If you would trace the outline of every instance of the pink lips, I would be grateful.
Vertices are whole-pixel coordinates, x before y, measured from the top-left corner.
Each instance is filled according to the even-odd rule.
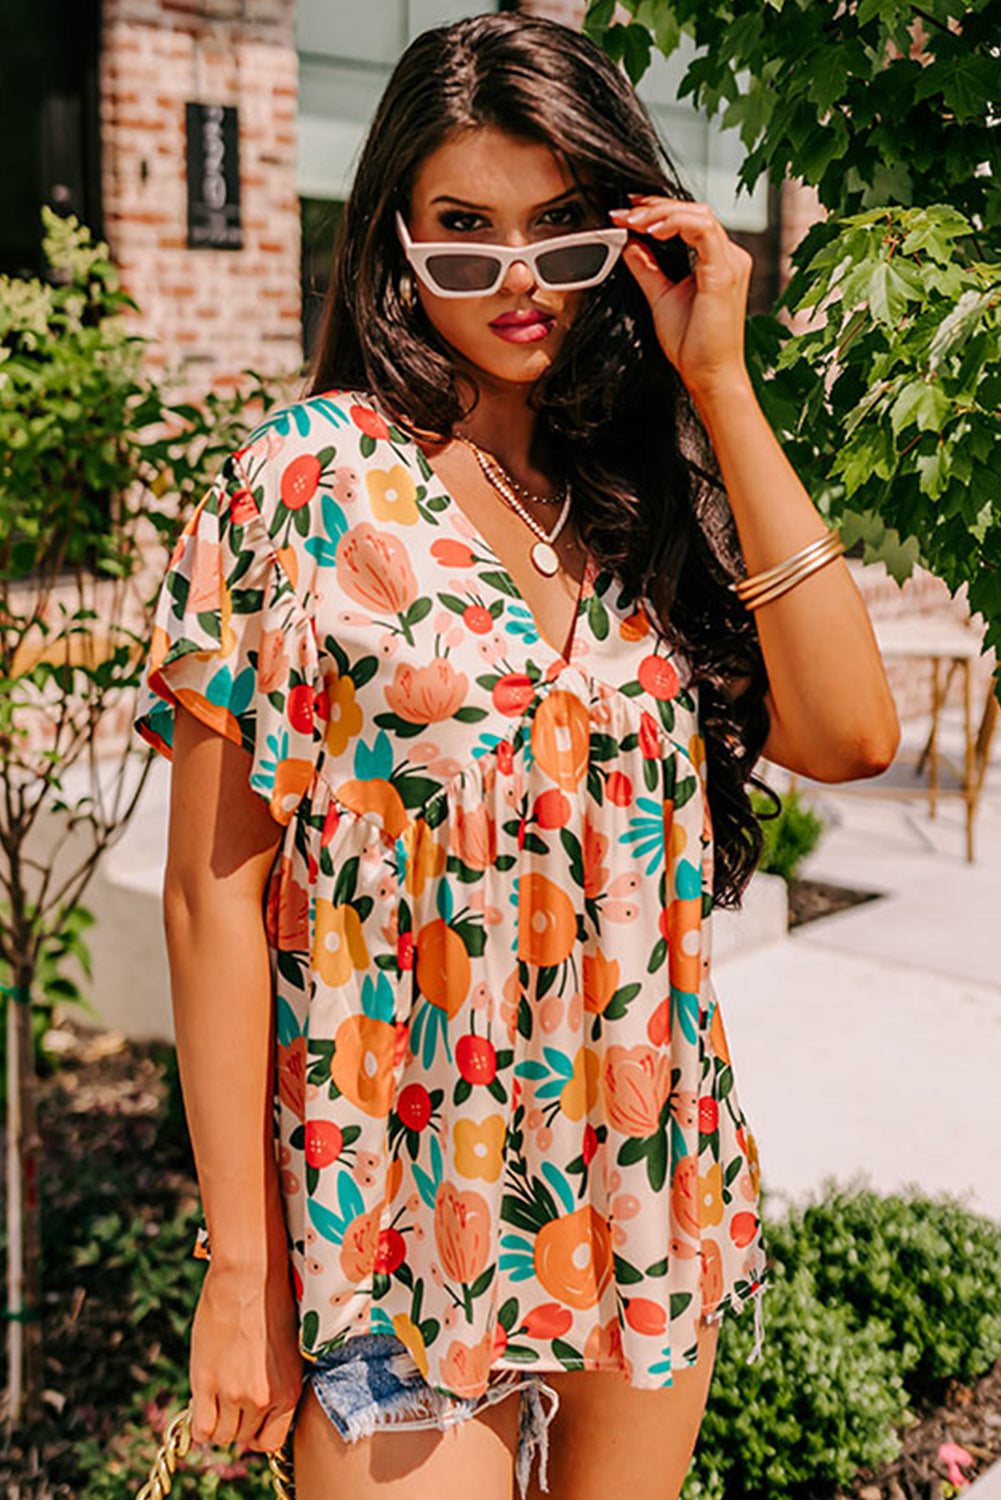
[[[524,310],[502,314],[489,325],[498,335],[509,341],[520,342],[534,341],[547,336],[555,320],[552,315],[543,314],[535,310]]]

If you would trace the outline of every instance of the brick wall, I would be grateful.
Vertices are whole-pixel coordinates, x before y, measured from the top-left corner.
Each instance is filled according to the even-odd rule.
[[[146,350],[150,366],[171,369],[185,361],[185,392],[195,395],[235,384],[244,365],[272,374],[299,366],[301,358],[299,271],[299,205],[295,187],[297,67],[291,0],[105,0],[100,80],[105,232],[127,289],[141,307],[136,330],[156,341]],[[238,107],[243,248],[238,251],[187,249],[184,104],[189,100],[234,105]]]

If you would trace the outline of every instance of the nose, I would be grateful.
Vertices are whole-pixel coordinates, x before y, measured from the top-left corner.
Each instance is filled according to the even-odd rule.
[[[513,261],[510,265],[504,278],[501,289],[516,294],[527,292],[535,283],[535,278],[531,268],[526,261]]]

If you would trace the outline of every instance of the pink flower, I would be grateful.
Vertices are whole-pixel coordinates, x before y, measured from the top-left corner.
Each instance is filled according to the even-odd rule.
[[[391,533],[379,530],[369,522],[362,522],[344,534],[338,544],[336,556],[337,579],[347,594],[358,603],[381,614],[401,614],[416,598],[418,586],[405,544]]]
[[[393,712],[409,722],[423,724],[451,718],[464,702],[468,686],[468,679],[464,673],[457,672],[446,659],[436,657],[428,665],[417,668],[402,662],[397,665],[393,681],[385,687],[386,701]]]
[[[670,1079],[670,1057],[654,1047],[642,1045],[630,1048],[612,1045],[606,1049],[603,1060],[601,1078],[608,1123],[615,1129],[626,1135],[639,1138],[651,1135],[657,1128],[661,1109],[668,1094]]]

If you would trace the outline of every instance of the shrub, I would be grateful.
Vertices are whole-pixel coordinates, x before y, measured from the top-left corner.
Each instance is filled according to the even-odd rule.
[[[915,1398],[936,1399],[950,1378],[968,1383],[987,1371],[1001,1355],[1001,1225],[966,1208],[955,1196],[929,1197],[915,1190],[885,1196],[853,1184],[843,1188],[827,1181],[818,1200],[796,1208],[768,1232],[770,1252],[789,1274],[801,1268],[809,1271],[824,1302],[846,1306],[858,1324],[882,1324],[901,1361],[909,1393]]]
[[[764,872],[780,874],[787,881],[795,877],[799,864],[817,845],[826,827],[825,821],[803,801],[798,792],[791,789],[780,796],[781,807],[777,813],[771,814],[773,803],[764,793],[751,791],[751,808],[759,818],[765,840],[758,868]]]
[[[874,1340],[846,1307],[826,1303],[818,1294],[812,1274],[804,1265],[787,1277],[777,1265],[763,1306],[766,1333],[761,1360],[746,1365],[752,1342],[751,1309],[722,1320],[713,1380],[693,1462],[682,1490],[682,1500],[814,1500],[848,1486],[862,1465],[877,1469],[897,1456],[901,1445],[894,1429],[911,1418],[898,1355]]]

